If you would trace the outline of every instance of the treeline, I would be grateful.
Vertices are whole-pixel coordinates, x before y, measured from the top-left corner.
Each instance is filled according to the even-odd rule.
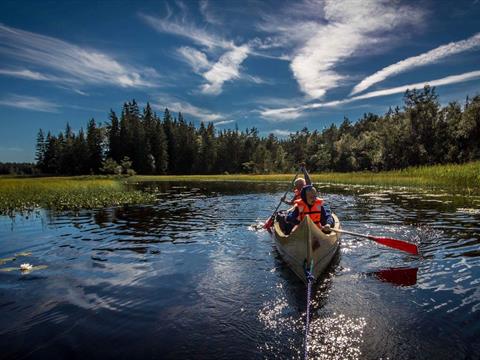
[[[38,170],[34,163],[24,163],[8,162],[2,163],[4,162],[0,162],[0,175],[34,175],[38,173]]]
[[[124,104],[119,118],[112,109],[105,125],[97,124],[93,119],[89,121],[86,130],[81,129],[75,134],[67,123],[65,131],[57,135],[46,134],[41,129],[38,134],[36,155],[37,165],[43,173],[56,174],[140,173],[145,174],[267,173],[292,171],[299,161],[305,161],[310,171],[345,171],[401,169],[410,166],[449,163],[459,163],[480,159],[480,95],[467,100],[463,106],[455,101],[441,108],[435,88],[427,87],[420,90],[407,90],[404,96],[404,107],[392,109],[382,116],[369,113],[354,123],[346,118],[339,127],[334,124],[322,131],[303,129],[282,140],[271,134],[266,137],[260,137],[257,129],[217,131],[212,123],[202,123],[197,128],[190,122],[186,122],[181,113],[175,118],[167,108],[161,119],[152,109],[148,103],[141,113],[135,100]]]

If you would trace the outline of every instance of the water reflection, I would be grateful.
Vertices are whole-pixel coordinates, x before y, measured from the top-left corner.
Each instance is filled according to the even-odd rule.
[[[305,287],[283,262],[266,231],[253,231],[251,224],[261,223],[268,217],[284,191],[285,184],[213,183],[143,183],[138,186],[155,193],[157,204],[75,212],[54,212],[41,210],[34,214],[0,219],[0,307],[3,315],[0,321],[0,344],[3,358],[63,358],[75,355],[90,358],[114,357],[143,358],[223,358],[227,359],[300,358],[303,354],[303,332],[306,300]],[[442,359],[456,353],[459,358],[474,358],[480,351],[480,289],[479,285],[480,271],[480,198],[472,196],[466,197],[406,189],[383,189],[353,186],[320,186],[320,191],[340,218],[344,228],[355,232],[389,236],[418,243],[423,257],[414,257],[365,240],[344,236],[340,251],[314,290],[310,338],[312,357],[325,359],[390,358]],[[35,271],[23,275],[19,269],[22,262],[33,264]],[[27,256],[14,256],[20,253],[31,253]]]

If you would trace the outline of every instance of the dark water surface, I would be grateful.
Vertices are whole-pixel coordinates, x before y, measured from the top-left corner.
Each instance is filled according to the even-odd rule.
[[[306,288],[282,262],[268,233],[254,230],[250,225],[262,222],[276,205],[286,184],[202,183],[173,186],[167,183],[152,183],[143,186],[157,194],[158,201],[155,205],[85,211],[78,213],[41,211],[27,216],[0,219],[0,359],[280,359],[301,358],[306,296]],[[411,240],[419,244],[423,259],[380,246],[367,240],[344,237],[340,250],[328,271],[315,287],[310,331],[311,357],[323,359],[480,359],[480,197],[456,196],[403,189],[383,190],[378,188],[329,186],[320,188],[347,230]],[[32,271],[23,273],[18,269],[23,262],[35,265]]]

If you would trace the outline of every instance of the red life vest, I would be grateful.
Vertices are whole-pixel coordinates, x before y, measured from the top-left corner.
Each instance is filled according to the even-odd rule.
[[[316,198],[315,202],[311,207],[301,199],[295,201],[295,205],[298,209],[299,213],[297,220],[302,221],[307,214],[311,219],[317,226],[321,227],[321,207],[324,202],[321,198]]]

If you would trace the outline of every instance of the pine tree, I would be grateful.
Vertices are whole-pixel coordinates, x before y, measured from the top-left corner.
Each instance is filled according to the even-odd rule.
[[[85,136],[83,128],[81,128],[78,133],[75,139],[74,144],[74,152],[76,160],[75,162],[74,173],[77,174],[89,174],[89,167],[88,169],[89,162],[89,148]]]
[[[109,116],[110,123],[107,129],[109,149],[106,155],[114,160],[114,161],[119,162],[122,157],[122,151],[121,147],[122,147],[120,131],[120,124],[117,116],[115,112],[111,108]]]
[[[156,121],[156,125],[155,136],[153,140],[152,149],[152,153],[155,159],[156,171],[157,174],[165,174],[168,168],[168,164],[169,160],[168,155],[168,147],[167,140],[165,135],[163,125],[155,114]]]
[[[87,135],[88,157],[88,166],[89,172],[94,173],[99,173],[99,171],[102,166],[103,158],[103,153],[102,144],[103,142],[101,129],[97,128],[96,121],[92,118],[88,123],[87,128]]]
[[[166,137],[167,144],[168,162],[168,173],[175,173],[176,169],[177,160],[176,147],[176,139],[175,124],[168,108],[166,108],[164,112],[163,123],[164,132]]]
[[[46,140],[46,148],[44,160],[45,166],[45,173],[52,174],[59,174],[60,166],[61,147],[58,139],[49,132],[48,132]]]
[[[46,145],[44,133],[42,129],[39,129],[39,131],[37,137],[36,151],[35,156],[36,164],[40,171],[45,172],[46,168],[45,167],[45,161]]]

